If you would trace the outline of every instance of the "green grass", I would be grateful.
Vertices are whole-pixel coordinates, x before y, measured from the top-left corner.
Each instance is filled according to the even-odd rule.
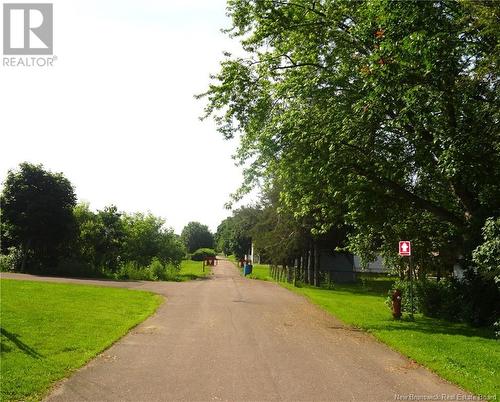
[[[246,277],[253,279],[257,279],[267,281],[272,279],[270,276],[269,270],[269,266],[268,265],[260,264],[254,264],[252,269],[252,273]]]
[[[1,299],[1,400],[40,400],[54,382],[68,376],[73,371],[83,365],[124,335],[133,327],[151,315],[162,302],[161,296],[146,292],[102,287],[10,280],[4,279],[0,281]]]
[[[487,329],[473,328],[468,325],[430,318],[417,314],[413,322],[406,319],[399,321],[393,320],[390,311],[385,303],[386,296],[393,282],[390,278],[363,276],[363,280],[356,284],[334,285],[333,289],[314,288],[307,286],[299,288],[287,283],[281,283],[281,285],[299,294],[303,295],[345,323],[364,330],[372,334],[378,339],[404,355],[429,368],[444,378],[476,394],[488,396],[492,399],[500,397],[500,341],[496,340],[492,330]],[[266,269],[260,267],[257,276],[266,276]]]
[[[267,281],[273,280],[270,275],[269,269],[269,265],[265,264],[253,264],[252,273],[253,274],[247,275],[247,278],[260,280]],[[226,258],[230,261],[239,269],[241,275],[243,275],[243,271],[235,257],[236,256],[230,255]]]
[[[211,273],[211,268],[205,265],[205,269],[203,272],[203,262],[200,261],[184,260],[181,263],[181,268],[177,278],[181,281],[185,281],[197,279],[202,279],[208,277]]]
[[[318,289],[309,287],[295,288],[287,283],[282,285],[305,296],[346,323],[367,331],[394,349],[434,371],[444,378],[474,393],[484,395],[500,395],[500,348],[499,341],[494,339],[493,330],[472,328],[466,325],[416,315],[415,321],[404,320],[400,321],[393,320],[384,300],[387,292],[383,281],[373,281],[367,280],[364,286],[360,284],[336,286],[334,290]]]
[[[236,256],[234,255],[230,255],[226,256],[227,259],[235,264],[239,264],[237,262]]]

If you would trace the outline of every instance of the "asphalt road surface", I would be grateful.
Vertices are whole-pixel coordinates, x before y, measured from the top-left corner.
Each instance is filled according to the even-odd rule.
[[[66,380],[59,383],[48,397],[48,401],[288,401],[392,401],[421,396],[466,396],[465,392],[391,350],[367,334],[347,327],[303,298],[273,283],[244,279],[230,262],[220,261],[211,279],[180,283],[126,282],[50,279],[56,281],[97,284],[151,290],[163,295],[168,299],[157,312],[97,358]],[[17,275],[18,279],[34,277]]]

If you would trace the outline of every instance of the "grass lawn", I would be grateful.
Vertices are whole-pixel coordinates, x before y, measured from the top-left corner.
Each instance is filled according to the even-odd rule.
[[[183,260],[181,263],[181,268],[177,278],[181,281],[185,281],[208,277],[211,273],[211,268],[205,265],[205,269],[203,272],[203,262],[201,261]]]
[[[267,281],[272,279],[270,276],[269,270],[269,266],[268,265],[260,264],[254,264],[252,269],[252,273],[246,277],[253,279],[257,279]]]
[[[152,314],[162,302],[161,296],[146,292],[103,287],[23,281],[3,279],[0,283],[1,297],[1,400],[39,400],[54,382],[68,376],[74,370],[83,365],[124,335],[133,327]]]
[[[351,325],[365,330],[394,349],[432,370],[444,378],[476,394],[500,398],[500,341],[494,339],[493,330],[473,328],[465,324],[454,323],[416,315],[414,323],[407,320],[397,321],[393,320],[389,309],[385,304],[385,299],[392,282],[389,278],[381,278],[365,278],[364,283],[344,285],[335,285],[334,289],[320,289],[306,286],[298,288],[286,283],[281,283],[281,285],[299,294],[303,295],[344,322]],[[265,267],[259,270],[258,276],[266,276]]]
[[[273,280],[269,272],[269,265],[265,264],[253,264],[252,272],[249,276],[248,274],[246,278],[262,280],[265,281],[269,281]],[[241,275],[243,275],[242,269],[239,265],[238,261],[237,261],[235,256],[231,255],[226,258],[230,261],[239,269]]]

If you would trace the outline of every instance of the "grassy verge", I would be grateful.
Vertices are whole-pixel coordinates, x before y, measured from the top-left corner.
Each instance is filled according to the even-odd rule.
[[[252,273],[246,277],[253,279],[257,279],[267,281],[272,280],[272,279],[269,272],[269,267],[268,265],[260,264],[254,264],[252,269]]]
[[[269,265],[265,264],[253,264],[252,273],[253,274],[247,275],[247,278],[260,280],[267,281],[273,280],[270,274],[269,269]],[[230,261],[239,269],[241,275],[243,275],[242,269],[239,265],[239,262],[237,261],[235,256],[231,255],[226,258]]]
[[[389,278],[365,277],[357,284],[336,285],[333,289],[320,289],[306,286],[298,288],[286,283],[281,283],[281,285],[299,294],[303,295],[347,324],[360,328],[372,334],[378,339],[404,355],[429,368],[444,378],[478,395],[488,396],[492,400],[500,397],[500,348],[499,341],[495,339],[492,330],[473,328],[465,324],[449,322],[417,315],[414,322],[408,320],[396,321],[392,319],[389,309],[385,304],[385,299],[392,282]]]
[[[11,280],[4,279],[0,281],[1,299],[1,400],[39,400],[54,382],[68,376],[74,370],[80,367],[123,336],[133,327],[151,315],[162,302],[161,296],[146,292],[112,288]]]
[[[226,256],[227,259],[233,263],[237,265],[238,265],[237,258],[236,260],[236,256],[232,255],[230,255]]]
[[[203,272],[203,262],[200,261],[184,260],[181,263],[181,268],[179,272],[178,277],[179,281],[185,281],[197,279],[204,278],[208,277],[211,273],[211,268],[206,265]]]

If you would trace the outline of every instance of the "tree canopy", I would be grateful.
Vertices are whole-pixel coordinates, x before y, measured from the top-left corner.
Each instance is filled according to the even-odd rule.
[[[437,258],[450,263],[462,256],[470,257],[472,251],[481,241],[481,229],[487,217],[500,215],[500,144],[498,88],[499,31],[495,28],[500,17],[498,2],[442,1],[369,1],[329,0],[321,1],[229,0],[227,9],[233,23],[227,33],[241,40],[246,57],[227,57],[205,95],[209,99],[205,116],[214,116],[220,131],[226,138],[242,136],[237,158],[247,166],[245,183],[240,192],[259,182],[280,188],[280,201],[293,217],[309,219],[312,233],[325,233],[338,223],[349,225],[349,248],[366,259],[372,258],[375,252],[394,258],[398,239],[412,239],[419,253],[414,258],[422,264]]]
[[[1,197],[2,221],[2,252],[9,247],[18,247],[22,254],[22,270],[28,262],[34,270],[40,270],[42,265],[56,264],[59,258],[67,253],[68,247],[76,233],[76,225],[72,211],[76,203],[76,195],[70,181],[60,173],[54,173],[47,170],[41,165],[35,165],[28,163],[22,163],[17,170],[9,170]]]
[[[203,248],[213,248],[214,244],[214,239],[212,234],[208,228],[209,227],[198,222],[189,222],[183,229],[181,235],[181,239],[189,253],[192,253],[198,249]]]
[[[243,207],[233,211],[233,215],[223,220],[217,229],[215,236],[215,241],[217,249],[228,255],[230,254],[234,255],[238,258],[242,258],[249,253],[252,243],[252,230],[260,219],[261,210],[256,207]]]
[[[150,270],[145,279],[174,277],[186,250],[179,237],[165,223],[164,219],[151,214],[135,213],[131,214],[120,212],[116,206],[111,205],[97,211],[92,211],[87,203],[76,204],[76,197],[73,186],[61,173],[53,173],[44,169],[42,165],[22,163],[17,170],[8,173],[1,196],[1,240],[0,269],[29,272],[67,275],[128,277],[132,274],[141,278],[141,271]]]

